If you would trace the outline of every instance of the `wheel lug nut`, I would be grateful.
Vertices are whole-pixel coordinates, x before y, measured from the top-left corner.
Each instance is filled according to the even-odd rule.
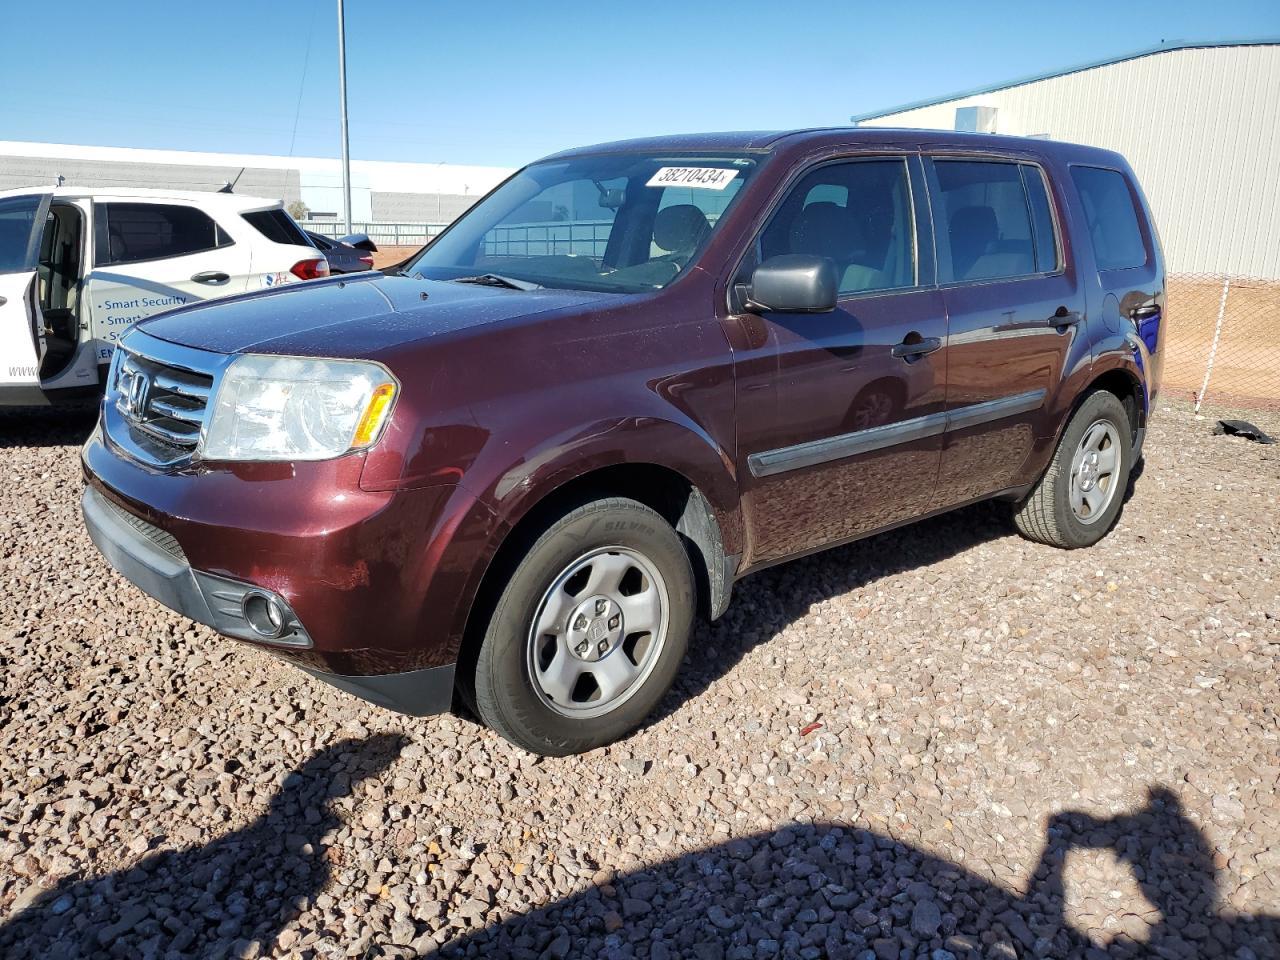
[[[608,649],[609,645],[607,640],[602,640],[598,645],[597,649],[599,654],[604,654]]]
[[[573,625],[574,629],[579,630],[587,629],[588,621],[585,615],[579,614],[576,618]]]
[[[603,599],[597,599],[595,606],[596,614],[603,614],[607,608],[607,602]]]
[[[620,623],[620,615],[615,615],[609,620],[608,625],[610,629],[617,629]]]
[[[578,644],[576,648],[576,652],[580,655],[585,655],[588,649],[588,645],[586,641],[582,641],[582,642]]]

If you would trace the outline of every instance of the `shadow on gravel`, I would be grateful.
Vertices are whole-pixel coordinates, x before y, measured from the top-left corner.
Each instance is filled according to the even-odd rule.
[[[95,401],[84,401],[55,407],[0,408],[0,449],[23,447],[79,446],[86,441],[96,422],[99,404]]]
[[[896,574],[937,563],[986,542],[1015,534],[1009,503],[988,500],[752,574],[737,584],[727,616],[711,624],[699,618],[689,644],[689,652],[670,692],[645,722],[646,728],[676,712],[686,700],[698,697],[717,679],[729,672],[755,646],[766,643],[792,623],[807,616],[812,605],[869,585]],[[1145,459],[1139,459],[1129,478],[1122,502],[1130,502],[1145,469]]]
[[[805,617],[813,605],[902,572],[937,563],[987,541],[1013,534],[1007,504],[984,502],[752,574],[737,583],[727,615],[712,624],[700,619],[689,642],[689,651],[672,688],[644,724],[650,726],[678,710],[685,701],[699,696],[717,679],[729,672],[751,649],[769,641],[793,622]]]
[[[363,740],[345,740],[319,751],[302,767],[289,775],[271,800],[268,811],[252,823],[203,846],[177,851],[158,851],[130,869],[95,878],[64,880],[0,927],[0,957],[37,960],[106,956],[127,957],[226,957],[236,941],[270,943],[328,884],[332,866],[321,844],[325,834],[342,825],[329,800],[349,792],[353,783],[378,774],[392,763],[408,741],[399,735],[375,735]]]
[[[727,960],[781,957],[862,960],[1047,957],[1095,960],[1147,957],[1172,958],[1226,957],[1251,960],[1280,957],[1280,916],[1233,916],[1221,910],[1211,848],[1168,790],[1155,788],[1141,812],[1106,820],[1068,812],[1051,818],[1042,855],[1024,896],[982,879],[956,865],[874,832],[828,824],[799,825],[729,843],[640,871],[447,943],[424,958],[499,957],[526,960],[569,957]],[[1155,912],[1144,919],[1136,917],[1106,943],[1069,924],[1063,909],[1063,864],[1069,850],[1108,848],[1130,867]],[[1107,897],[1106,890],[1086,890],[1085,896]]]

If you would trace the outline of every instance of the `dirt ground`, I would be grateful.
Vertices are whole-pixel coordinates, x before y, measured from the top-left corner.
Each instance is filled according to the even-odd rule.
[[[374,256],[374,269],[381,269],[404,260],[421,248],[417,246],[406,246],[380,245]]]
[[[968,509],[746,578],[722,621],[698,627],[677,685],[644,729],[617,745],[567,760],[534,759],[464,717],[406,718],[359,702],[246,645],[220,638],[157,605],[108,569],[80,523],[78,451],[92,415],[0,413],[0,955],[8,958],[417,957],[872,960],[1046,957],[1280,957],[1280,449],[1215,435],[1182,404],[1166,404],[1154,418],[1143,470],[1113,532],[1095,548],[1067,553],[1020,540],[996,504]],[[1280,435],[1280,415],[1248,412],[1263,428]]]

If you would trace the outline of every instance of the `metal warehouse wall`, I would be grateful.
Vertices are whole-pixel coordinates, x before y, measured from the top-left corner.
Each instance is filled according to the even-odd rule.
[[[212,191],[233,180],[236,194],[282,199],[287,203],[300,197],[299,174],[298,170],[242,168],[232,167],[120,162],[116,161],[0,155],[0,190],[37,185],[52,185],[59,174],[65,178],[65,185],[108,188],[117,187],[137,187]]]
[[[1153,209],[1171,271],[1205,272],[1280,279],[1280,45],[1259,45],[1173,50],[862,121],[860,125],[954,129],[957,108],[978,105],[997,108],[995,133],[1048,137],[1109,148],[1125,154],[1137,173]]]

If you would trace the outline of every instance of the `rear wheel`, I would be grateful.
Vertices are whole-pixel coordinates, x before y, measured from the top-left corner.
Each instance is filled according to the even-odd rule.
[[[1031,494],[1015,510],[1015,525],[1028,539],[1068,549],[1090,546],[1106,535],[1119,515],[1132,465],[1131,425],[1123,404],[1111,392],[1099,391],[1090,395],[1075,413],[1063,433],[1049,467]]]
[[[629,733],[643,721],[670,686],[684,656],[693,619],[694,583],[688,556],[673,528],[654,510],[630,499],[612,498],[585,504],[551,525],[524,554],[499,597],[482,640],[475,671],[474,697],[477,714],[494,730],[526,750],[547,755],[565,755],[595,748]]]

